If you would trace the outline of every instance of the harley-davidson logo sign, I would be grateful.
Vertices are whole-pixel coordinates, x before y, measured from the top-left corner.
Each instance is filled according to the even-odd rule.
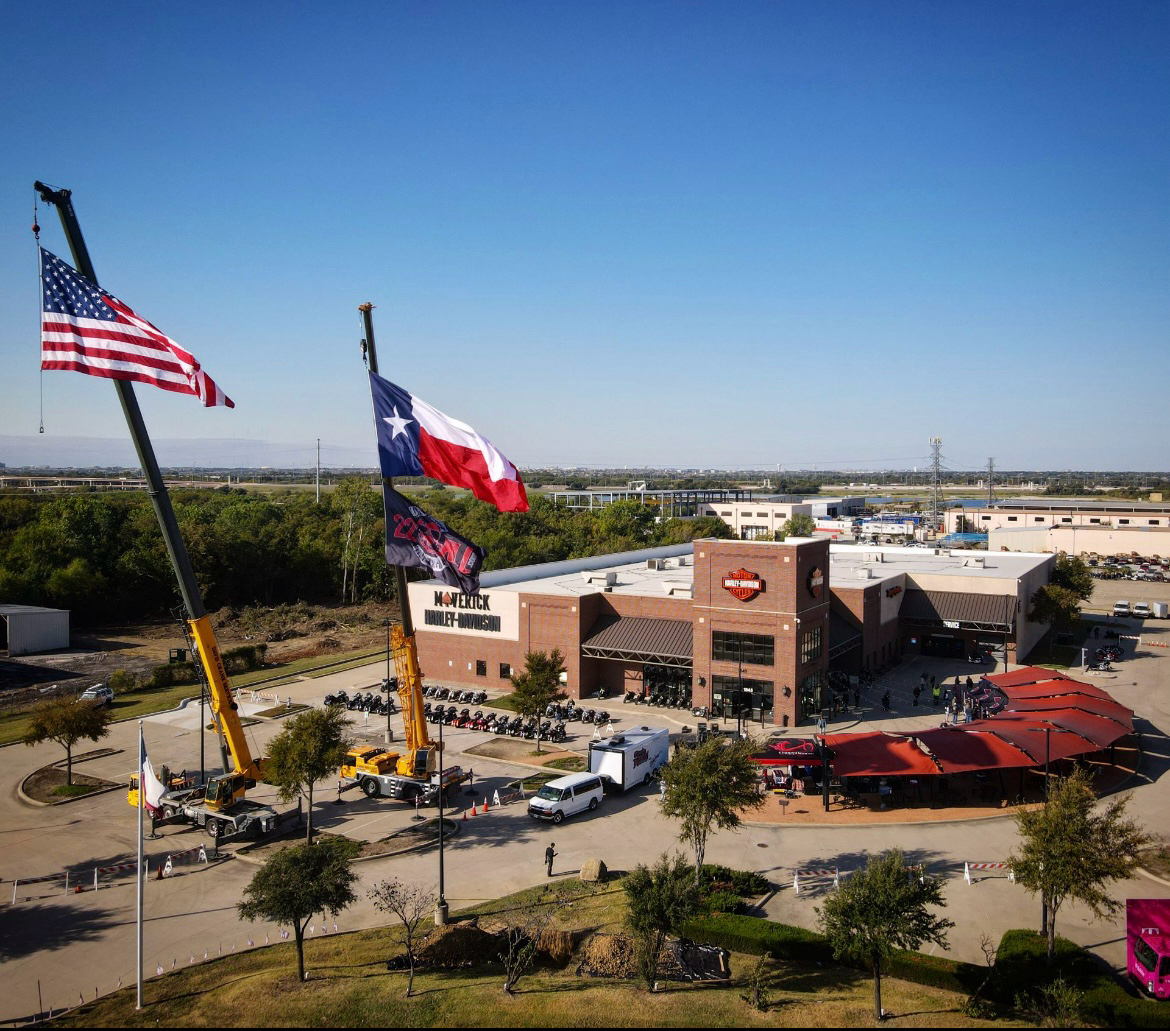
[[[809,573],[806,582],[807,588],[811,596],[818,599],[822,594],[824,583],[824,574],[818,567],[814,567]]]
[[[765,582],[754,572],[750,572],[742,567],[722,577],[722,587],[727,590],[740,601],[748,601],[765,590]]]

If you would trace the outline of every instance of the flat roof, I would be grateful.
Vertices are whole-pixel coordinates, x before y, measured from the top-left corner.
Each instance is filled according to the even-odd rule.
[[[673,589],[680,597],[689,597],[693,586],[694,561],[692,543],[494,571],[481,576],[481,589],[564,596],[579,596],[602,592],[620,595],[667,597]],[[1054,557],[1049,554],[960,550],[941,550],[917,548],[861,546],[830,544],[830,585],[839,588],[865,586],[904,574],[934,574],[985,579],[1018,579]],[[773,547],[791,546],[807,538],[788,538],[786,542],[734,541],[735,546]],[[869,569],[870,577],[860,580],[855,570]]]
[[[998,500],[988,511],[999,509],[1050,511],[1102,511],[1170,513],[1170,503],[1162,502],[1143,502],[1120,498],[1114,499],[1055,498],[1049,499],[1015,498]]]
[[[996,552],[966,549],[938,549],[907,547],[878,547],[862,545],[830,544],[830,585],[838,587],[856,586],[902,574],[937,574],[954,576],[997,579],[1005,578],[1018,579],[1054,557],[1050,554],[1019,552]],[[870,580],[858,578],[856,570],[869,569]]]

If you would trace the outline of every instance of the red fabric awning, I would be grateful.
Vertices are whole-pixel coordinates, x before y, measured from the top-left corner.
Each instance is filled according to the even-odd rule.
[[[1051,669],[1040,667],[1022,667],[1016,670],[1004,673],[984,675],[982,679],[1002,689],[1016,686],[1071,679],[1067,675]]]
[[[1085,754],[1096,751],[1099,747],[1094,741],[1072,731],[1041,721],[998,716],[993,720],[986,721],[995,725],[989,729],[998,738],[1028,753],[1033,761],[1030,765],[1043,765],[1047,750],[1048,759],[1053,761]]]
[[[828,746],[835,754],[831,761],[832,770],[838,776],[877,776],[938,775],[938,767],[908,736],[876,732],[857,734],[831,735],[826,738]]]
[[[1111,700],[1111,696],[1098,686],[1069,679],[1059,681],[1052,681],[1042,684],[1025,685],[1001,688],[1002,692],[1011,700],[1021,699],[1057,698],[1073,694],[1079,694],[1089,697]]]
[[[968,730],[961,726],[940,728],[919,733],[915,736],[932,751],[943,772],[948,774],[1002,768],[1032,767],[1036,762],[1030,755],[991,732],[995,719],[971,725]]]

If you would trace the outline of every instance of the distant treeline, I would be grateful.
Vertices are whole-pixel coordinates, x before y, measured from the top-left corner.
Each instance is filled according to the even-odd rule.
[[[171,494],[175,510],[207,609],[258,604],[384,600],[392,594],[385,562],[381,496],[363,477],[353,477],[322,497],[320,505],[306,492],[259,495],[232,488],[180,490]],[[94,623],[165,616],[180,603],[177,585],[149,499],[142,493],[75,492],[50,496],[0,493],[0,602],[71,608],[79,620]],[[653,512],[635,502],[621,502],[597,511],[570,511],[534,494],[530,512],[503,514],[463,493],[437,488],[411,497],[425,509],[485,549],[487,570],[689,541],[697,537],[730,536],[730,530],[717,518],[656,521]]]

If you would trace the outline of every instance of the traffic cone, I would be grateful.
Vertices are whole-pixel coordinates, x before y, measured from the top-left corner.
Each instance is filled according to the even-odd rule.
[[[485,799],[483,807],[483,812],[486,813],[490,810],[489,809],[488,799],[485,795]]]
[[[467,812],[466,808],[463,812],[462,817],[463,822],[466,822],[468,817],[467,816]]]
[[[471,814],[472,816],[477,815],[477,810],[475,805],[474,802],[471,808]]]

